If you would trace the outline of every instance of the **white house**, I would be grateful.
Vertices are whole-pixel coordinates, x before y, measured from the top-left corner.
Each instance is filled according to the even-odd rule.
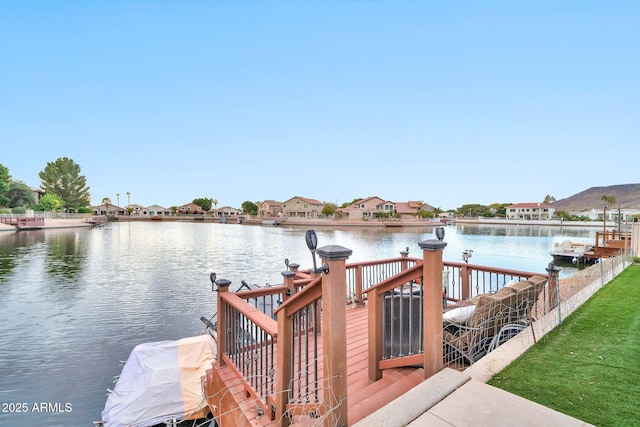
[[[506,207],[506,218],[514,220],[547,220],[553,218],[556,209],[549,205],[542,203],[518,203]]]
[[[156,204],[157,205],[152,205],[147,207],[146,211],[147,211],[149,216],[170,216],[171,212],[171,210]]]
[[[622,222],[628,221],[629,222],[633,222],[634,218],[640,215],[640,209],[618,209],[612,208],[606,210],[606,221],[617,222],[619,217]],[[590,220],[597,221],[602,221],[604,217],[604,209],[591,209],[591,210],[578,213],[575,214],[587,216]]]

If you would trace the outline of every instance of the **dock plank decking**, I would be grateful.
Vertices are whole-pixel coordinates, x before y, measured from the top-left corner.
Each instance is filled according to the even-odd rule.
[[[422,368],[401,368],[384,370],[383,379],[371,384],[368,379],[368,310],[366,305],[355,307],[348,307],[346,313],[347,343],[347,403],[350,425],[383,406],[422,381]],[[244,389],[242,382],[234,373],[231,367],[214,363],[205,380],[205,390],[209,405],[220,410],[215,415],[222,427],[229,425],[274,426],[281,425],[277,420],[273,421],[259,409],[255,397],[249,396]],[[298,413],[293,416],[293,425],[321,425],[323,420]],[[322,365],[323,353],[321,333],[318,342],[319,359],[318,382],[321,388],[319,392],[322,399],[322,389],[324,369]],[[225,415],[219,419],[220,414]]]

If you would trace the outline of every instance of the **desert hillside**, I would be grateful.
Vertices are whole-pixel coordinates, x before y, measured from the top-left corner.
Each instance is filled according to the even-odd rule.
[[[640,184],[624,184],[622,185],[617,185],[601,187],[593,187],[567,198],[559,200],[553,203],[553,207],[557,210],[570,211],[581,211],[594,209],[601,209],[604,207],[603,196],[611,196],[615,197],[616,202],[609,207],[612,208],[619,208],[640,209]]]

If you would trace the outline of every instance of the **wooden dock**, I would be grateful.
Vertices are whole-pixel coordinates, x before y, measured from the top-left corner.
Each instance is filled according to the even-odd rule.
[[[605,231],[607,232],[596,232],[595,244],[592,250],[585,252],[584,257],[590,259],[594,260],[596,259],[613,257],[621,254],[622,252],[631,248],[631,233],[625,232]]]
[[[229,291],[231,281],[212,278],[218,297],[218,310],[216,359],[202,380],[206,403],[220,426],[250,425],[258,426],[321,425],[353,425],[446,367],[458,363],[457,359],[443,357],[443,271],[448,271],[447,295],[468,299],[473,289],[485,292],[495,288],[495,280],[503,284],[510,280],[531,278],[535,273],[490,268],[463,263],[442,262],[442,249],[447,245],[434,239],[418,243],[423,250],[423,259],[410,258],[403,251],[400,258],[345,264],[352,251],[341,246],[329,245],[318,249],[322,264],[320,268],[298,271],[298,264],[287,264],[283,284],[256,289]]]
[[[18,230],[40,229],[45,226],[45,218],[42,216],[27,217],[25,216],[10,216],[0,218],[0,220],[2,223],[14,226]]]
[[[355,308],[347,308],[346,314],[347,324],[347,394],[349,425],[359,421],[409,390],[424,380],[422,367],[405,367],[385,370],[382,379],[372,383],[368,379],[368,310],[366,305]],[[271,420],[267,414],[258,410],[260,397],[252,396],[248,393],[231,366],[215,364],[207,372],[207,376],[204,382],[207,399],[210,407],[219,409],[213,412],[220,425],[278,426],[283,424],[277,420]],[[331,409],[318,404],[316,413],[310,405],[301,405],[297,408],[291,407],[291,425],[312,425],[315,417],[324,414],[330,415]],[[318,361],[318,383],[322,390],[324,381],[324,349],[320,343]]]

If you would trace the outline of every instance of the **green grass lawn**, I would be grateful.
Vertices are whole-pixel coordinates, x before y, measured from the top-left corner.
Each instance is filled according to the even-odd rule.
[[[632,265],[597,293],[570,316],[559,326],[505,369],[490,380],[490,384],[597,426],[640,426],[640,265]]]

